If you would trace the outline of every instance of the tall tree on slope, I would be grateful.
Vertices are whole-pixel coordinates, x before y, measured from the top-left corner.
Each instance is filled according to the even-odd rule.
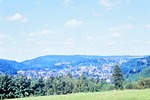
[[[123,89],[123,85],[124,79],[122,71],[118,65],[115,65],[113,69],[113,71],[112,76],[115,87],[115,89],[118,89],[116,90],[121,89],[122,90]]]

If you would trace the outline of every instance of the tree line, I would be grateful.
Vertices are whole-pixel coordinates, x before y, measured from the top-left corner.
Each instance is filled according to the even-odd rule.
[[[100,80],[99,78],[95,79],[91,77],[91,78],[88,77],[83,74],[80,76],[75,78],[73,77],[72,76],[69,72],[67,76],[51,76],[50,78],[46,79],[42,78],[36,79],[30,78],[32,79],[27,78],[26,76],[20,75],[13,76],[5,74],[1,75],[0,76],[0,99],[13,98],[19,98],[33,96],[40,96],[57,95],[61,95],[74,93],[83,92],[97,92],[110,90],[119,89],[139,89],[150,88],[150,78],[146,78],[146,79],[143,78],[141,79],[137,82],[125,82],[122,71],[118,65],[116,65],[113,70],[112,77],[112,83],[108,83],[104,80]]]
[[[42,77],[38,79],[29,79],[25,76],[22,75],[12,76],[5,74],[1,75],[0,76],[0,97],[1,99],[10,98],[18,98],[32,96],[41,96],[54,95],[58,95],[74,93],[81,92],[96,92],[110,90],[114,89],[114,87],[113,85],[108,83],[104,80],[90,78],[86,77],[83,73],[80,77],[76,78],[73,78],[71,74],[69,74],[66,76],[54,76],[47,79],[43,79]]]

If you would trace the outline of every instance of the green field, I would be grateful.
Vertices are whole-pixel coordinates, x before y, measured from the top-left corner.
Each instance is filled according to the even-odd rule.
[[[131,90],[115,91],[116,90],[112,91],[103,92],[91,93],[79,93],[75,94],[63,95],[47,96],[33,97],[26,98],[12,99],[8,99],[11,100],[150,100],[150,89],[147,89],[143,90]]]

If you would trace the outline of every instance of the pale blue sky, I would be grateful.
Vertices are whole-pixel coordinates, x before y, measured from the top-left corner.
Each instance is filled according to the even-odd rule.
[[[0,58],[21,61],[45,55],[102,55],[149,55],[150,53],[150,0],[0,0]]]

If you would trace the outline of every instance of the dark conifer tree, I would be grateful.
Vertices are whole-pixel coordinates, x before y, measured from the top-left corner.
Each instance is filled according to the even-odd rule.
[[[115,87],[115,89],[121,89],[122,90],[123,89],[123,85],[124,79],[122,71],[118,65],[115,65],[113,69],[113,71],[112,76]]]

